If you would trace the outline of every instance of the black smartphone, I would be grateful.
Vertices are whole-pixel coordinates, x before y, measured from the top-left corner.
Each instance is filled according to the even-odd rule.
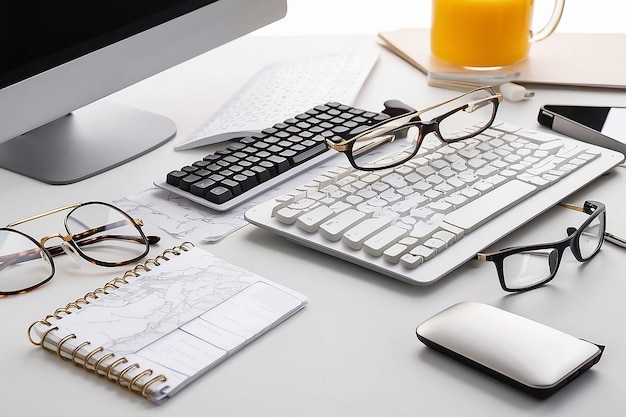
[[[587,142],[626,154],[626,107],[581,106],[571,105],[544,105],[539,110],[538,119],[539,123],[559,133]]]

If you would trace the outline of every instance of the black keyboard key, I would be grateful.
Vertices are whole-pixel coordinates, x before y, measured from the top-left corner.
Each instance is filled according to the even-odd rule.
[[[258,184],[256,181],[256,176],[252,172],[248,170],[238,174],[235,174],[232,178],[232,180],[236,181],[240,186],[242,193],[247,191],[253,188]]]
[[[190,186],[190,192],[195,195],[202,197],[204,197],[211,188],[218,186],[216,182],[210,179],[205,179],[195,183]]]
[[[166,181],[169,184],[177,187],[178,186],[181,179],[188,175],[188,173],[181,170],[171,171],[167,176]]]
[[[178,187],[183,190],[188,191],[190,190],[191,185],[201,180],[202,180],[202,178],[194,174],[190,174],[185,177],[181,179],[179,184]]]
[[[265,168],[268,173],[269,173],[270,177],[275,177],[278,173],[274,163],[273,163],[268,160],[265,159],[259,162],[259,167],[264,168]]]
[[[268,180],[272,177],[270,173],[266,168],[259,165],[250,168],[251,171],[254,172],[257,178],[258,183],[260,183],[264,182]]]
[[[242,192],[241,186],[240,186],[239,182],[229,178],[225,178],[221,183],[221,186],[225,187],[232,193],[233,197],[241,194]]]
[[[273,155],[268,158],[268,161],[273,163],[275,167],[277,174],[277,175],[281,174],[285,172],[292,167],[288,160],[284,157],[277,155]]]
[[[328,150],[326,144],[320,142],[309,148],[305,151],[294,156],[290,160],[293,166],[298,165],[324,152]]]
[[[225,187],[221,186],[217,186],[209,190],[206,195],[206,199],[214,203],[218,204],[222,204],[230,200],[234,197],[231,191]]]

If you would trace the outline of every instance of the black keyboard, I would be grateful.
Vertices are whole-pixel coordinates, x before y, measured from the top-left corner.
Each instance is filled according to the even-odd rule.
[[[389,117],[387,114],[368,111],[334,102],[324,104],[277,124],[251,136],[230,142],[221,149],[205,156],[203,159],[168,173],[165,182],[154,183],[159,187],[213,209],[221,211],[226,211],[238,205],[313,166],[337,154],[326,147],[324,139],[339,136],[358,127],[373,125]]]

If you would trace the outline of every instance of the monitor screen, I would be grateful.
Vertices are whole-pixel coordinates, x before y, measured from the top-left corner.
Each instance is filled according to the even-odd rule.
[[[81,180],[130,160],[163,144],[175,135],[176,125],[165,117],[99,100],[103,97],[283,17],[286,13],[286,0],[110,0],[98,2],[71,0],[43,1],[14,2],[0,14],[0,167],[53,184],[64,184]]]

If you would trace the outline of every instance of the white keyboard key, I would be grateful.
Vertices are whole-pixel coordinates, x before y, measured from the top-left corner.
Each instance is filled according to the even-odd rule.
[[[445,198],[445,201],[450,204],[454,207],[454,209],[458,208],[467,203],[469,200],[467,197],[459,193],[460,194],[454,194]]]
[[[442,231],[448,232],[454,235],[455,242],[457,242],[464,237],[464,230],[460,228],[444,222],[442,221],[441,223],[441,227]]]
[[[557,156],[567,159],[571,159],[575,157],[584,152],[585,152],[586,148],[578,144],[571,144],[563,146],[559,151],[558,150]]]
[[[421,257],[425,260],[424,261],[432,259],[436,254],[436,251],[423,245],[419,245],[414,248],[410,251],[411,254],[416,255]]]
[[[351,248],[356,250],[360,249],[365,241],[390,223],[389,219],[377,217],[375,218],[368,218],[348,230],[342,237],[342,241]]]
[[[470,200],[472,200],[480,196],[481,194],[479,191],[473,188],[466,188],[459,193]]]
[[[402,255],[400,259],[400,263],[404,266],[410,269],[414,269],[415,268],[424,262],[424,258],[421,256],[410,253],[405,253],[407,254]]]
[[[374,256],[378,257],[382,255],[383,251],[390,247],[403,237],[408,235],[408,230],[400,228],[396,226],[390,226],[365,241],[363,247],[366,252]]]
[[[321,223],[336,213],[333,210],[327,206],[321,205],[312,210],[305,213],[299,217],[296,221],[296,225],[303,230],[307,232],[312,233],[316,231]]]
[[[492,190],[494,185],[490,183],[483,180],[481,180],[473,184],[473,188],[480,192],[482,194]]]
[[[436,223],[420,221],[413,228],[410,233],[410,237],[414,238],[420,243],[425,241],[432,236],[435,232],[439,230],[440,228],[439,224]]]
[[[465,233],[469,233],[515,204],[537,191],[537,187],[516,179],[507,182],[499,187],[453,212],[446,215],[444,222],[451,224],[465,230]]]
[[[444,230],[439,230],[441,231],[438,231],[433,234],[433,238],[437,239],[445,243],[447,248],[448,247],[453,244],[456,240],[456,236],[452,233],[448,231]]]
[[[439,253],[444,250],[447,246],[445,242],[439,239],[435,238],[431,238],[426,241],[425,241],[423,245],[428,248],[432,249],[438,253]]]
[[[302,213],[302,210],[295,210],[289,207],[284,207],[277,211],[276,218],[281,222],[285,224],[293,224]]]
[[[429,204],[429,208],[435,212],[439,213],[443,213],[446,214],[454,210],[454,206],[450,203],[444,200],[438,200],[440,201],[433,202]]]
[[[508,178],[504,176],[497,174],[496,175],[492,175],[491,177],[485,179],[485,181],[492,184],[496,187],[500,186],[501,185],[508,180]]]
[[[353,206],[343,201],[337,201],[329,206],[331,210],[335,213],[339,213],[352,207]]]
[[[343,235],[343,233],[355,224],[367,217],[368,216],[364,213],[354,209],[348,209],[322,223],[319,228],[319,233],[325,238],[331,241],[339,241]]]
[[[536,143],[543,143],[553,141],[559,138],[553,134],[544,132],[537,131],[527,128],[523,128],[516,131],[515,134],[525,138],[533,141]]]
[[[495,129],[510,133],[519,131],[521,127],[507,123],[506,122],[496,121],[494,124],[491,129],[487,129],[493,134],[494,130]],[[502,134],[498,132],[498,136]]]
[[[388,262],[395,264],[399,262],[401,257],[407,252],[408,248],[407,246],[400,243],[397,243],[386,249],[383,253],[383,258]]]

